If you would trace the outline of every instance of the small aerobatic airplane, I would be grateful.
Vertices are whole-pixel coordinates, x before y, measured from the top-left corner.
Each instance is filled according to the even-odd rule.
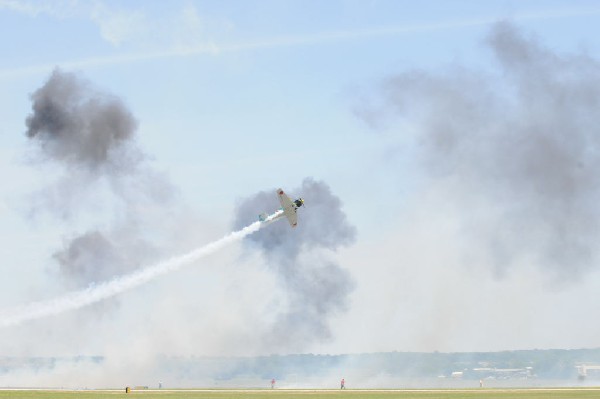
[[[293,201],[286,195],[284,191],[280,187],[277,191],[278,198],[281,206],[279,213],[276,213],[274,217],[270,218],[266,213],[259,214],[259,220],[265,222],[268,218],[270,222],[271,221],[279,218],[285,216],[292,228],[297,227],[297,209],[304,205],[304,201],[301,197]]]

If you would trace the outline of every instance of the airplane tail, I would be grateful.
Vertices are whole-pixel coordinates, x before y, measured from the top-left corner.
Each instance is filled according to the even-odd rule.
[[[261,213],[260,215],[259,213],[258,220],[262,222],[266,221],[267,217],[268,219],[268,214],[266,213]]]

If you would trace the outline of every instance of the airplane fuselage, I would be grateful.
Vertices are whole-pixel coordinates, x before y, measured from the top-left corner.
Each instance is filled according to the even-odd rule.
[[[293,201],[288,197],[282,189],[278,189],[277,192],[278,197],[281,207],[278,214],[274,214],[270,216],[265,213],[259,215],[259,220],[264,222],[265,221],[271,221],[279,218],[285,216],[289,223],[291,227],[297,227],[297,208],[304,206],[304,201],[301,197]]]

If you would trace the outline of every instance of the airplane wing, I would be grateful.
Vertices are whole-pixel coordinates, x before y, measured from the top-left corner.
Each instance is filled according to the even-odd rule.
[[[278,198],[285,216],[292,227],[296,227],[297,223],[297,217],[296,210],[292,202],[288,196],[284,192],[281,188],[277,190]]]

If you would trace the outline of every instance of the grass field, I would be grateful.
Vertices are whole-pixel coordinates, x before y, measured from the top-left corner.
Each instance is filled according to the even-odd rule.
[[[70,399],[80,398],[85,399],[121,398],[173,399],[177,398],[190,399],[256,399],[260,398],[275,399],[414,399],[473,399],[477,398],[490,399],[529,398],[534,399],[561,399],[600,398],[600,388],[550,388],[548,389],[484,389],[462,390],[351,390],[344,391],[330,390],[164,390],[158,391],[150,390],[136,391],[126,394],[124,390],[88,391],[18,390],[0,390],[0,399],[57,399],[61,398]]]

